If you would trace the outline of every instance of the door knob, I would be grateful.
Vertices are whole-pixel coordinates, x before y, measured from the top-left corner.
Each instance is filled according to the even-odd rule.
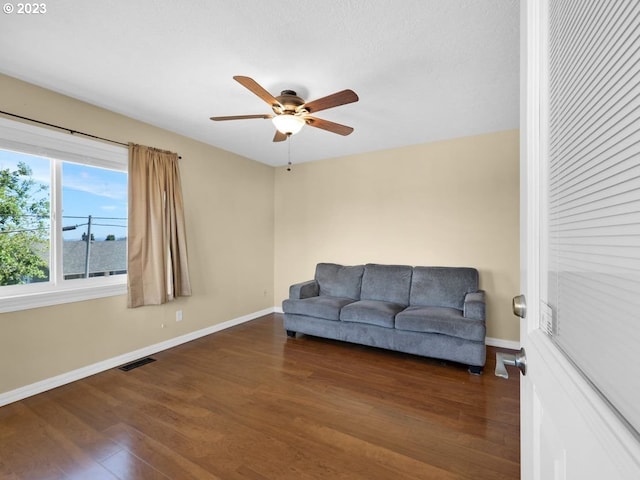
[[[512,304],[513,314],[521,318],[526,318],[527,307],[526,306],[526,300],[525,295],[520,295],[513,297]]]
[[[495,375],[502,378],[508,379],[508,372],[505,366],[514,366],[518,367],[523,375],[526,375],[526,353],[523,347],[519,352],[512,354],[501,352],[496,352],[496,362]]]

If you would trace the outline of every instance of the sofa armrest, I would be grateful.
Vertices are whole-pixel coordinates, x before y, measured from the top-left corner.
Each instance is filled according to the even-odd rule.
[[[289,299],[302,299],[307,298],[314,297],[319,295],[319,286],[316,280],[311,280],[304,282],[298,283],[290,286],[289,293]]]
[[[476,320],[485,320],[486,308],[485,291],[479,290],[476,292],[467,293],[465,296],[463,308],[463,317]]]

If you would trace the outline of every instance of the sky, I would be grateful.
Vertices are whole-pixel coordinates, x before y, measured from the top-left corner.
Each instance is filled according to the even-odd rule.
[[[104,240],[107,235],[112,234],[118,239],[126,237],[127,213],[127,172],[114,171],[65,161],[62,165],[62,188],[63,227],[77,226],[76,230],[64,231],[64,240],[80,240],[83,233],[87,233],[88,216],[92,215],[92,224],[91,231],[96,241]],[[0,149],[0,169],[14,169],[20,160],[31,166],[34,180],[45,185],[50,185],[50,160],[43,158]]]

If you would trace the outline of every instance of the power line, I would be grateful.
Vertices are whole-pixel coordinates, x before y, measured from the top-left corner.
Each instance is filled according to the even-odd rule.
[[[0,217],[16,217],[14,218],[22,217],[22,218],[26,217],[45,218],[49,218],[49,215],[45,215],[27,214],[0,214]]]
[[[0,219],[1,217],[30,218],[48,218],[51,216],[49,215],[25,214],[0,214]],[[129,218],[125,217],[102,217],[92,216],[92,218],[103,220],[121,220],[125,221]],[[88,215],[82,216],[75,216],[63,215],[62,218],[73,219],[86,219]]]
[[[31,232],[49,230],[49,226],[43,226],[45,227],[40,227],[28,229],[21,229],[0,231],[0,234],[7,234]],[[78,224],[66,226],[62,226],[62,232],[74,230],[80,227],[90,225],[86,222]],[[109,224],[93,223],[93,221],[91,223],[94,226],[108,227],[127,228],[129,225],[115,224]],[[89,216],[93,220],[94,218],[106,220],[122,220],[126,222],[127,218],[117,217],[95,217]],[[63,218],[71,219],[72,218],[80,218],[84,219],[89,218],[84,216],[63,216]],[[20,215],[24,217],[40,217],[36,215]],[[45,219],[49,217],[41,217]]]
[[[127,220],[127,217],[100,217],[91,215],[93,219],[108,220]],[[86,219],[88,215],[82,216],[73,216],[63,215],[62,218],[70,218],[68,219],[79,218]]]
[[[127,228],[127,225],[108,224],[106,224],[92,223],[93,226],[112,227],[116,227]]]
[[[4,234],[21,233],[34,231],[47,230],[50,228],[48,227],[38,227],[40,228],[26,229],[14,230],[4,231],[0,231],[0,234]]]

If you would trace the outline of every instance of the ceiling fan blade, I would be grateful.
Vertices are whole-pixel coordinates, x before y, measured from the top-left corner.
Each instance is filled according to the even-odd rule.
[[[330,108],[355,102],[359,100],[359,98],[356,93],[351,90],[347,89],[307,103],[302,107],[312,113]]]
[[[327,131],[345,136],[353,132],[354,129],[351,127],[343,125],[333,122],[309,116],[306,116],[305,119],[306,123],[311,126],[322,129]]]
[[[246,115],[230,116],[226,116],[210,117],[211,120],[216,121],[236,120],[247,119],[254,119],[259,118],[264,119],[268,119],[273,117],[273,115],[267,114],[257,114],[253,115]]]
[[[288,136],[278,130],[276,130],[273,140],[273,142],[281,142],[287,140]]]
[[[282,106],[275,97],[274,97],[254,80],[252,78],[244,76],[234,76],[233,78],[242,85],[256,95],[271,106]]]

